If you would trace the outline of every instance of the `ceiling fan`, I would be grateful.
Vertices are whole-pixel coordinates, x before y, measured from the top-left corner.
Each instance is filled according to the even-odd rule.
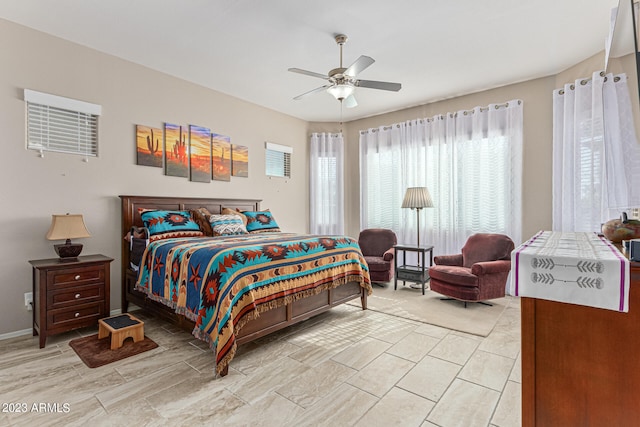
[[[348,108],[356,107],[357,103],[353,94],[356,87],[360,87],[391,91],[398,91],[402,88],[400,83],[396,83],[377,81],[357,79],[357,75],[375,62],[371,57],[362,55],[352,64],[348,67],[344,69],[342,60],[343,46],[347,40],[347,36],[343,34],[339,34],[335,36],[335,40],[340,49],[340,66],[329,71],[327,75],[322,74],[297,68],[289,68],[288,71],[320,78],[328,81],[329,83],[292,98],[298,100],[309,95],[326,90]]]

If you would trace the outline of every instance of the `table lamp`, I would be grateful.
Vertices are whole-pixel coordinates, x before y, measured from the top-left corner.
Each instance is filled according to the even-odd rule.
[[[83,245],[78,243],[71,243],[71,239],[84,238],[91,237],[84,223],[82,214],[67,214],[65,215],[52,215],[52,220],[50,228],[45,236],[49,240],[66,240],[65,244],[57,244],[53,246],[62,261],[75,261],[82,251]]]
[[[433,207],[433,203],[430,195],[426,187],[409,187],[406,191],[402,205],[402,208],[416,209],[417,219],[417,247],[420,247],[420,221],[419,221],[421,209],[427,207]]]

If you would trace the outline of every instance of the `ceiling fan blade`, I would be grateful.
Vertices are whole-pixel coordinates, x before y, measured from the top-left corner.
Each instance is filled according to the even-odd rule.
[[[297,68],[289,68],[288,71],[301,74],[328,80],[328,76],[323,74],[318,73]]]
[[[323,85],[323,86],[316,88],[310,91],[304,93],[293,98],[295,100],[299,100],[307,96],[324,90],[331,86],[332,85]]]
[[[358,104],[353,94],[352,94],[343,100],[343,105],[347,108],[353,108],[357,106]]]
[[[402,87],[400,83],[384,82],[379,81],[363,80],[358,80],[355,82],[355,86],[367,88],[377,89],[391,91],[399,91]]]
[[[376,61],[370,57],[362,55],[351,65],[347,68],[343,74],[354,77],[367,68]]]

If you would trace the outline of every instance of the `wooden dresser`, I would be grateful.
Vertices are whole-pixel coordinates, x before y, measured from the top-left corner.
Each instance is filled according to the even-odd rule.
[[[113,259],[100,255],[79,256],[76,260],[63,262],[58,258],[35,260],[29,261],[33,268],[33,335],[39,335],[39,343],[41,349],[45,346],[47,336],[87,326],[97,325],[98,319],[109,316],[110,310],[110,264]]]
[[[526,427],[533,426],[626,426],[637,425],[640,421],[640,263],[631,262],[631,277],[628,314],[619,312],[525,297],[521,298],[522,332],[522,425]]]

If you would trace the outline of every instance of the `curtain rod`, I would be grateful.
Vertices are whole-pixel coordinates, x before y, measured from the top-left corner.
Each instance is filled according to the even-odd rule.
[[[475,109],[470,110],[462,110],[458,112],[454,113],[450,113],[442,114],[428,118],[416,119],[417,122],[421,124],[434,122],[436,120],[443,120],[447,115],[451,118],[457,117],[458,113],[462,113],[463,115],[474,114]],[[401,124],[397,123],[399,124],[384,126],[381,128],[374,128],[366,130],[360,130],[359,132],[361,135],[370,132],[374,133],[383,130],[390,130],[395,126],[399,129]],[[509,102],[506,102],[502,104],[495,104],[494,107],[496,109],[509,107]],[[484,112],[489,111],[490,107],[486,106],[487,107],[479,107],[480,112]],[[521,100],[517,100],[517,104],[519,105],[523,102]],[[411,126],[412,122],[407,120],[408,125]]]
[[[461,112],[465,115],[472,114],[475,112],[475,108],[471,110],[464,110],[454,113],[449,113],[451,118],[452,117],[456,117],[459,112]],[[505,108],[509,106],[509,102],[505,102],[507,103],[493,105],[495,109],[497,109],[501,108]],[[480,112],[482,112],[489,111],[490,107],[488,106],[486,107],[480,107]],[[520,105],[522,101],[518,99],[517,104]]]
[[[580,81],[580,85],[584,86],[585,85],[592,81],[592,78],[586,78],[588,79],[583,79]],[[604,71],[599,72],[600,77],[604,77],[604,82],[606,82],[609,80]],[[619,80],[620,82],[621,77],[620,75],[616,75],[613,80],[616,84]],[[562,89],[557,89],[559,95],[564,95],[566,90]],[[570,87],[571,90],[575,90],[575,84],[571,84]]]
[[[313,132],[309,135],[311,136],[318,135],[322,135],[324,134],[333,137],[337,137],[342,136],[342,132]]]

